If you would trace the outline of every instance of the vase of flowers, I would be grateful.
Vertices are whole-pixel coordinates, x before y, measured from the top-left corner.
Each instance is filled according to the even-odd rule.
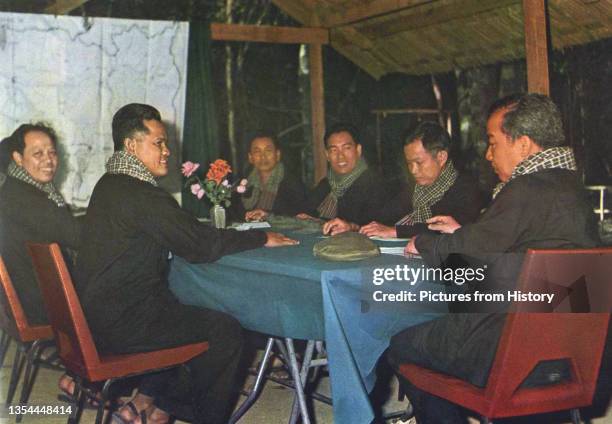
[[[190,191],[199,199],[206,197],[213,205],[210,211],[210,217],[213,224],[216,228],[225,228],[226,224],[226,213],[225,209],[231,205],[231,195],[234,190],[243,194],[246,190],[247,180],[243,179],[238,183],[234,184],[230,183],[229,175],[232,171],[230,166],[225,160],[217,159],[210,166],[205,178],[199,177],[196,173],[201,164],[188,161],[182,164],[182,174],[187,177],[186,186],[190,186]]]

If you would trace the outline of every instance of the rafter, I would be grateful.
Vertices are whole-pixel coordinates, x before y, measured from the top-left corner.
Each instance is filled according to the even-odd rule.
[[[520,4],[520,0],[465,0],[461,1],[453,0],[441,0],[429,3],[413,9],[404,11],[385,18],[373,19],[358,25],[360,32],[377,37],[387,37],[408,30],[421,29],[429,26],[442,24],[459,19],[471,18],[476,15],[490,12],[496,9],[502,9],[514,5]]]
[[[329,44],[329,35],[328,30],[320,28],[288,27],[253,25],[211,23],[211,39],[219,41],[234,41],[257,42],[299,44]]]
[[[313,21],[315,6],[315,2],[312,0],[297,1],[287,0],[271,0],[277,7],[297,21],[304,25],[317,25],[318,23]]]
[[[84,5],[89,0],[54,0],[53,2],[44,8],[44,13],[58,15],[64,15],[69,13],[75,9]]]
[[[377,0],[358,5],[347,10],[333,10],[331,6],[328,14],[319,14],[324,16],[320,16],[322,26],[330,28],[354,23],[375,17],[397,12],[401,10],[410,8],[424,4],[433,2],[436,0]]]

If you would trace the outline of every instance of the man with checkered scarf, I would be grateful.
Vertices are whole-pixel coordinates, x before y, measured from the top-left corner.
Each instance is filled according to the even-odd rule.
[[[416,129],[405,138],[403,150],[408,170],[414,179],[415,185],[402,190],[379,211],[375,220],[359,229],[362,234],[386,238],[407,238],[428,231],[426,221],[436,215],[449,215],[462,224],[472,222],[477,218],[482,207],[484,198],[479,190],[477,179],[457,171],[449,155],[451,139],[446,130],[436,122],[426,121],[418,125]]]
[[[450,254],[459,254],[471,261],[488,266],[485,280],[467,287],[467,292],[501,293],[514,289],[525,252],[530,248],[587,248],[596,246],[599,242],[593,213],[577,173],[572,149],[565,146],[560,112],[550,98],[539,93],[503,98],[491,107],[487,124],[489,144],[486,156],[501,181],[494,191],[493,201],[475,223],[462,225],[449,216],[435,216],[428,220],[429,228],[444,234],[422,234],[413,238],[406,247],[406,253],[420,253],[428,266],[440,266]],[[460,378],[480,387],[486,385],[504,323],[508,304],[501,302],[465,302],[460,305],[451,305],[451,310],[458,312],[402,331],[393,337],[387,356],[395,370],[403,363],[411,363]],[[419,390],[408,381],[399,378],[412,403],[418,423],[464,423],[460,409],[453,404]],[[540,327],[533,331],[547,331]]]

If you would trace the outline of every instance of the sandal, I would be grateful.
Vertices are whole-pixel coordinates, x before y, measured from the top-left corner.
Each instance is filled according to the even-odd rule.
[[[74,397],[74,392],[76,384],[75,381],[66,374],[64,374],[60,380],[59,388],[62,393],[58,394],[57,399],[62,402],[75,404],[76,400]],[[96,392],[94,397],[90,395],[91,391],[88,390],[86,400],[83,406],[84,409],[91,409],[96,410],[99,406],[99,398],[100,394]],[[64,387],[62,387],[61,379],[70,378],[70,382]],[[124,403],[120,400],[117,400],[116,406],[122,407]],[[109,400],[105,405],[105,409],[108,409],[112,403]]]
[[[112,423],[117,424],[130,424],[134,422],[137,417],[140,417],[142,424],[147,424],[147,419],[146,412],[147,411],[143,410],[139,412],[135,405],[132,401],[129,401],[123,405],[120,409],[112,413]],[[131,418],[128,420],[121,415],[121,409],[127,406],[131,414],[136,418]]]

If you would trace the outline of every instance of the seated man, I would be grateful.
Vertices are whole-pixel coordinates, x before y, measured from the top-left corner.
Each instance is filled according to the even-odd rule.
[[[75,276],[79,296],[97,347],[103,353],[130,353],[150,351],[208,340],[209,350],[187,362],[191,386],[185,403],[193,406],[194,423],[226,423],[243,344],[241,327],[235,319],[221,312],[180,304],[169,289],[167,278],[169,253],[181,256],[192,262],[208,262],[230,253],[262,246],[270,247],[297,243],[279,234],[255,231],[238,233],[232,230],[219,230],[201,223],[193,216],[180,208],[172,196],[157,186],[156,178],[168,174],[168,152],[166,131],[158,111],[149,105],[128,104],[117,111],[113,118],[112,129],[115,152],[106,164],[106,172],[95,186],[86,218]],[[167,388],[175,386],[175,369],[144,377],[136,397],[113,415],[116,421],[128,423],[146,421],[152,423],[166,423],[169,419],[168,411],[176,410]]]
[[[362,157],[362,149],[356,130],[353,126],[345,124],[339,124],[330,128],[326,133],[324,139],[326,150],[326,156],[330,166],[326,178],[322,179],[307,199],[307,210],[296,217],[305,219],[315,217],[328,220],[339,218],[346,221],[362,225],[370,221],[372,216],[383,206],[385,197],[384,185],[381,179],[377,174],[370,170]]]
[[[58,242],[63,249],[69,248],[74,250],[78,248],[80,232],[80,221],[73,217],[63,197],[53,182],[59,163],[57,152],[57,136],[53,128],[41,123],[20,125],[10,137],[4,139],[0,146],[0,172],[7,172],[1,178],[5,184],[0,184],[0,251],[27,318],[30,325],[42,325],[48,322],[41,294],[30,257],[26,249],[26,242]],[[59,381],[60,389],[72,396],[75,383],[65,374]]]
[[[427,220],[436,215],[451,215],[461,224],[474,221],[478,217],[480,210],[484,205],[475,178],[458,173],[449,157],[450,137],[444,128],[433,122],[422,122],[404,142],[404,155],[408,169],[415,180],[415,186],[410,190],[403,190],[385,206],[379,216],[382,223],[374,221],[360,228],[359,232],[368,236],[408,238],[420,233],[427,231]],[[386,225],[394,222],[394,226]]]
[[[0,250],[29,322],[33,325],[40,325],[48,323],[40,291],[26,247],[26,241],[49,242],[57,242],[64,248],[77,249],[79,240],[80,224],[72,215],[61,194],[53,182],[59,163],[57,152],[57,137],[53,128],[40,124],[24,124],[18,127],[13,134],[2,142],[3,162],[7,164],[7,178],[0,192]]]
[[[587,248],[597,245],[598,237],[593,214],[576,171],[575,159],[571,148],[565,146],[560,112],[548,97],[536,93],[501,99],[491,107],[487,124],[489,143],[486,158],[490,161],[501,182],[494,192],[494,201],[476,222],[462,226],[449,216],[434,217],[430,228],[447,234],[422,234],[413,238],[406,248],[407,253],[420,253],[428,266],[437,266],[450,254],[459,254],[488,265],[487,278],[467,291],[504,292],[515,287],[524,253],[529,248]],[[461,378],[482,388],[486,383],[505,319],[504,313],[458,313],[403,330],[393,338],[388,353],[388,359],[397,370],[401,363],[412,363]],[[407,381],[399,378],[414,407],[417,421],[421,424],[432,423],[463,423],[459,407],[418,390]],[[509,304],[492,302],[488,304],[465,304],[463,311],[504,312]]]
[[[248,221],[264,220],[270,212],[279,215],[286,215],[293,216],[300,212],[304,209],[305,197],[305,188],[300,179],[290,173],[281,161],[281,152],[276,139],[270,132],[259,132],[251,141],[248,155],[248,159],[253,168],[247,179],[248,181],[247,192],[233,203],[240,219]]]

